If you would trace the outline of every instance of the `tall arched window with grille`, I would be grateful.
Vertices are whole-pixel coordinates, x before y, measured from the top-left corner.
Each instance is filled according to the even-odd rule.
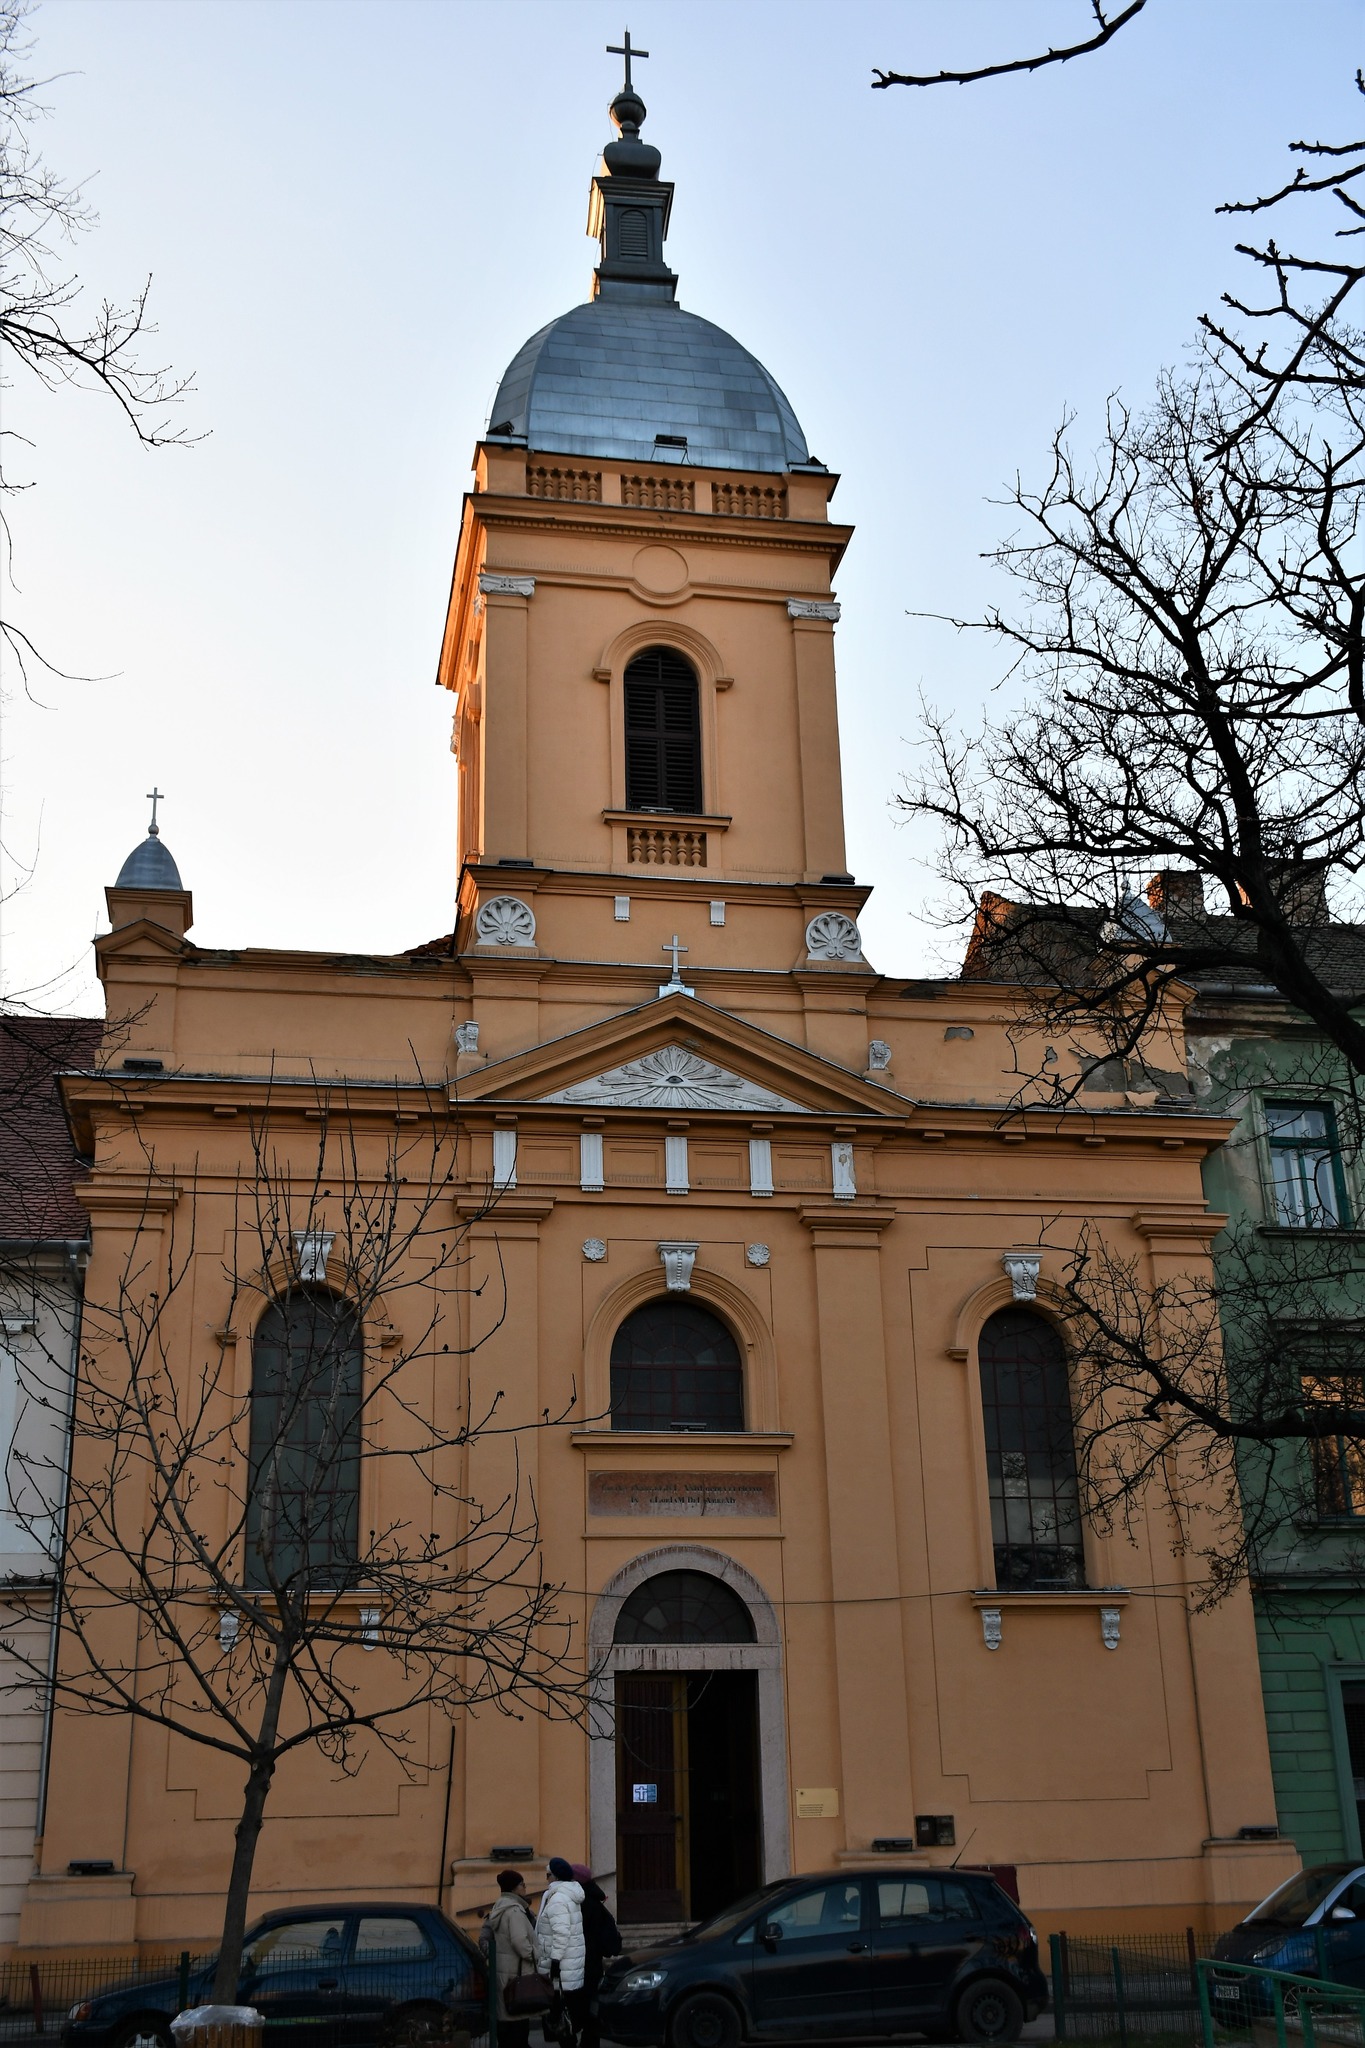
[[[1085,1584],[1084,1552],[1069,1381],[1064,1345],[1055,1327],[1035,1311],[1016,1306],[997,1311],[982,1327],[978,1347],[996,1582],[998,1589],[1079,1587]]]
[[[738,1346],[730,1330],[710,1310],[674,1295],[647,1302],[627,1317],[616,1331],[611,1350],[611,1417],[613,1430],[656,1430],[737,1431],[744,1429],[743,1371]]]
[[[353,1574],[359,1533],[360,1421],[363,1353],[360,1320],[352,1306],[324,1288],[296,1288],[271,1305],[260,1320],[253,1341],[250,1428],[250,1488],[247,1516],[246,1583],[337,1585]]]
[[[674,649],[660,646],[645,650],[630,661],[624,674],[626,778],[626,804],[632,810],[695,814],[702,810],[699,686],[696,674],[688,660]]]

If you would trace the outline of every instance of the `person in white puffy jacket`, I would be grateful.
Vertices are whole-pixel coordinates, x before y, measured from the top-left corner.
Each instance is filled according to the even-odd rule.
[[[563,1857],[550,1858],[547,1868],[547,1883],[536,1920],[534,1941],[537,1970],[549,1980],[554,1976],[552,1966],[558,1965],[558,1980],[564,1995],[564,2002],[577,2035],[587,2018],[587,1994],[584,1988],[586,1952],[582,1909],[584,1897],[583,1887],[573,1878],[571,1866]]]

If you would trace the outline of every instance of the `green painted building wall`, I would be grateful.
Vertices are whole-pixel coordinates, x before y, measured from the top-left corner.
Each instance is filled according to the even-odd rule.
[[[1337,1119],[1344,1211],[1334,1229],[1282,1228],[1271,1183],[1267,1106],[1288,1101],[1348,1106],[1342,1062],[1281,1000],[1264,991],[1201,991],[1187,1019],[1191,1082],[1201,1105],[1239,1119],[1234,1134],[1205,1164],[1205,1191],[1211,1207],[1229,1215],[1228,1229],[1213,1247],[1220,1280],[1231,1280],[1235,1263],[1243,1303],[1250,1274],[1290,1324],[1304,1314],[1345,1329],[1365,1318],[1365,1233],[1354,1226],[1365,1218],[1358,1152],[1346,1142],[1350,1114]],[[1273,1529],[1253,1562],[1252,1584],[1279,1827],[1309,1864],[1360,1857],[1363,1849],[1342,1687],[1365,1683],[1365,1519],[1298,1512]],[[1307,1452],[1294,1445],[1276,1453],[1273,1466],[1300,1488],[1311,1468]],[[1224,1318],[1230,1372],[1237,1346]],[[1243,1460],[1244,1492],[1255,1495],[1247,1462]]]
[[[1258,1642],[1279,1826],[1298,1848],[1305,1864],[1360,1857],[1362,1849],[1341,1701],[1341,1683],[1365,1680],[1365,1602],[1350,1600],[1344,1612],[1341,1596],[1300,1590],[1285,1594],[1256,1595]]]

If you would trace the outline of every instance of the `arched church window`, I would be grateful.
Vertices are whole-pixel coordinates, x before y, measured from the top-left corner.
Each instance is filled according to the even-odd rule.
[[[358,1550],[362,1341],[359,1317],[349,1304],[323,1288],[298,1288],[273,1304],[261,1318],[253,1341],[246,1583],[257,1587],[281,1582],[337,1584],[350,1573]]]
[[[686,658],[670,647],[652,647],[635,656],[625,668],[626,807],[636,810],[695,813],[702,809],[699,691],[696,673]]]
[[[661,1573],[645,1581],[622,1602],[613,1638],[617,1644],[673,1643],[743,1644],[756,1641],[752,1618],[745,1603],[721,1580],[701,1572],[682,1570]]]
[[[1035,1311],[1016,1306],[1000,1310],[986,1321],[978,1342],[996,1581],[998,1589],[1083,1586],[1084,1553],[1067,1360],[1062,1340],[1053,1325]]]
[[[611,1349],[611,1419],[615,1430],[658,1430],[735,1431],[744,1429],[743,1372],[738,1346],[726,1324],[702,1305],[670,1296],[644,1304],[625,1319],[616,1332]]]

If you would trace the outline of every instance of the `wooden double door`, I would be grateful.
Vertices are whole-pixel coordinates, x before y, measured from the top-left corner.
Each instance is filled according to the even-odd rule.
[[[751,1672],[725,1671],[619,1676],[616,1681],[618,1919],[625,1925],[704,1920],[762,1882],[757,1676]]]

